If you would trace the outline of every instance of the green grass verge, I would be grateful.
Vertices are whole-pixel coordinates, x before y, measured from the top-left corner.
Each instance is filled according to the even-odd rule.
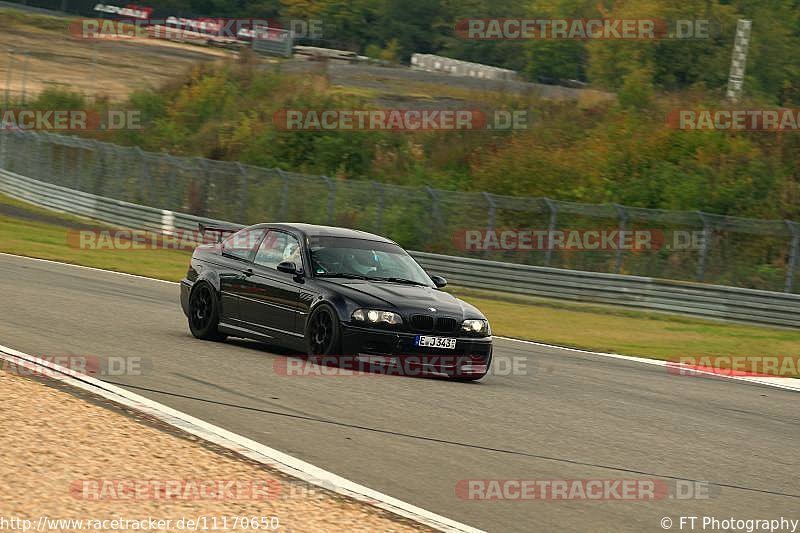
[[[454,294],[480,308],[489,319],[495,334],[597,351],[610,352],[661,359],[675,359],[681,356],[753,356],[776,355],[788,356],[800,354],[800,333],[794,330],[755,326],[700,319],[663,313],[636,311],[608,306],[573,304],[554,301],[508,297],[498,298],[475,290],[453,289]]]
[[[81,218],[58,214],[0,195],[0,252],[53,260],[173,281],[179,281],[186,273],[190,256],[190,252],[179,250],[91,250],[79,248],[70,243],[70,232],[75,232],[80,227],[101,227],[101,225]]]
[[[509,295],[498,296],[487,292],[456,288],[449,289],[455,294],[480,308],[490,320],[495,334],[587,349],[665,359],[687,356],[719,355],[742,356],[780,355],[787,356],[800,354],[800,331],[718,322],[667,314],[635,311],[607,306],[587,305]],[[86,250],[69,245],[69,232],[82,225],[97,227],[98,224],[80,218],[63,215],[0,195],[0,251],[15,254],[55,260],[174,281],[180,280],[187,270],[189,252],[174,250]]]

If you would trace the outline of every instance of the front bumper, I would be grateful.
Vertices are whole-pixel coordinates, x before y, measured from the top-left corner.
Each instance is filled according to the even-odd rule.
[[[474,378],[482,376],[489,372],[492,359],[492,337],[457,337],[455,350],[415,346],[415,340],[420,334],[409,332],[393,331],[342,324],[342,350],[346,357],[353,357],[374,367],[407,375],[440,375],[450,377]]]

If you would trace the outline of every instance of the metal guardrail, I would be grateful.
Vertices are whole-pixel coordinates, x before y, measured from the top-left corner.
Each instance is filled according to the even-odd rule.
[[[609,304],[645,310],[662,311],[718,319],[723,319],[779,326],[800,326],[800,295],[689,282],[662,280],[652,278],[550,268],[448,256],[413,251],[412,256],[427,270],[443,275],[455,285],[486,290],[592,303]]]
[[[492,291],[576,301],[610,304],[632,308],[780,326],[800,327],[800,295],[706,284],[525,265],[442,255],[422,252],[410,252],[426,270],[446,276],[453,285]],[[168,234],[181,230],[196,230],[199,222],[213,223],[222,221],[125,202],[39,181],[0,169],[0,192],[48,208],[85,217],[123,227],[149,230]]]
[[[517,80],[517,72],[513,70],[471,62],[464,61],[437,55],[414,53],[411,58],[411,68],[433,72],[442,72],[460,76],[465,76],[482,79],[505,80]]]
[[[122,146],[73,135],[14,130],[0,130],[0,168],[52,184],[132,203],[222,220],[251,224],[265,220],[295,220],[361,229],[389,237],[407,248],[449,255],[527,265],[698,282],[800,294],[800,223],[787,220],[768,220],[719,215],[697,211],[675,211],[609,204],[590,204],[536,197],[515,197],[474,191],[468,192],[294,173],[232,162],[148,152],[132,146]],[[496,236],[506,230],[523,230],[549,235],[568,233],[575,236],[601,231],[606,234],[640,231],[652,238],[652,245],[637,249],[626,246],[569,246],[538,244],[529,250],[490,246],[475,248],[469,235]]]
[[[159,233],[172,234],[178,231],[197,231],[199,222],[210,223],[223,221],[125,202],[39,181],[0,169],[0,191],[14,198],[24,200],[39,206],[70,214],[77,215],[121,227],[147,230]]]

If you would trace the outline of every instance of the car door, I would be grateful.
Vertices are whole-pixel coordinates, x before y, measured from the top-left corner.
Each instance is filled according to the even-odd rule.
[[[221,300],[220,321],[234,325],[240,320],[241,315],[240,311],[241,297],[246,292],[245,282],[251,268],[251,264],[257,247],[266,233],[266,229],[260,228],[256,229],[246,228],[227,237],[221,244],[219,263],[217,267],[220,283]]]
[[[246,289],[240,303],[241,319],[246,323],[246,327],[259,333],[271,336],[300,336],[296,331],[296,326],[299,295],[303,284],[291,274],[280,272],[275,268],[283,261],[293,261],[300,268],[304,267],[300,250],[300,242],[293,234],[279,230],[269,230],[258,249],[252,265],[252,272],[244,282]]]

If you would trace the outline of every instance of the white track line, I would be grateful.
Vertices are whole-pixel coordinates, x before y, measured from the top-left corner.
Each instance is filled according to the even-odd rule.
[[[771,387],[800,392],[800,379],[789,377],[763,377],[729,376],[717,373],[687,368],[682,370],[675,364],[676,372],[705,375],[732,380],[758,384]],[[666,367],[669,363],[663,360],[619,354],[593,351],[512,338],[499,336],[494,337],[498,339],[532,345],[546,348],[562,350],[589,355],[623,360],[632,362]],[[171,284],[179,284],[174,282],[103,269],[50,260],[4,253],[0,252],[0,256],[6,256],[84,269]]]
[[[34,261],[67,266],[87,270],[114,274],[123,276],[152,281],[169,284],[179,284],[176,282],[138,275],[110,270],[87,266],[53,260],[18,255],[0,252],[0,256],[4,256]]]
[[[598,352],[568,347],[506,337],[494,336],[498,339],[537,346],[545,348],[556,349],[584,354],[664,367],[672,367],[676,376],[705,375],[737,381],[742,381],[772,387],[800,392],[800,379],[791,377],[780,377],[760,376],[756,377],[744,376],[734,376],[723,373],[697,369],[677,363],[663,360],[632,356],[613,353]]]
[[[53,363],[7,347],[0,345],[0,358],[20,366],[150,415],[172,426],[228,449],[306,482],[349,497],[425,525],[440,531],[478,533],[483,531],[420,508],[356,483],[284,453],[184,413],[121,388]]]

